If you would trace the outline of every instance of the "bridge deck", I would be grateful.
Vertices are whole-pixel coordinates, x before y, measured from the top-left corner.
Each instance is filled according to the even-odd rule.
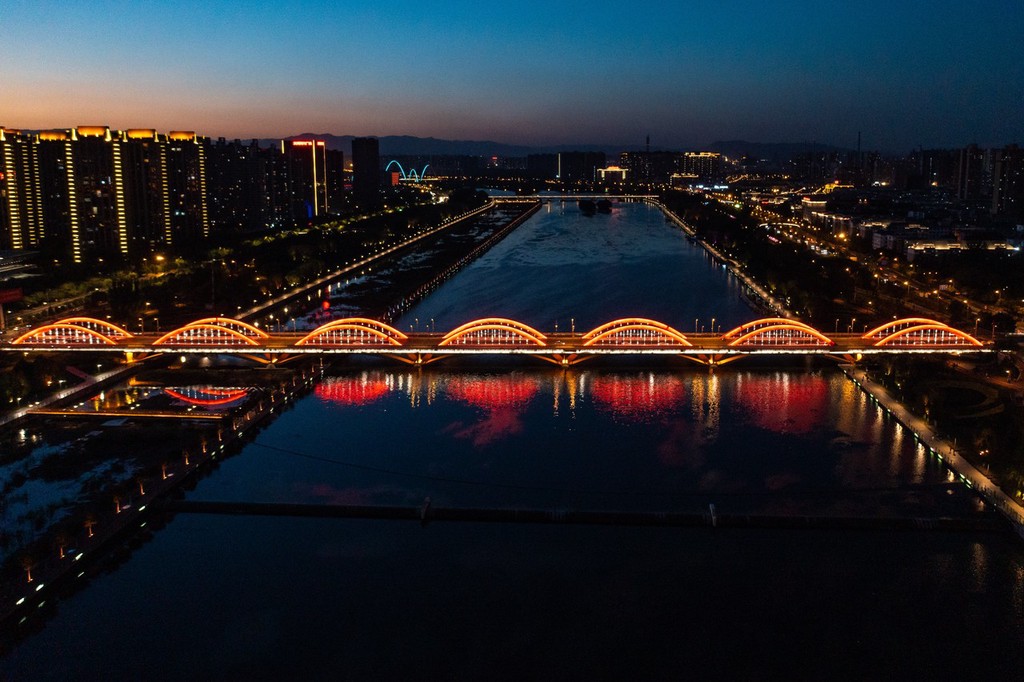
[[[731,339],[723,339],[719,333],[686,333],[690,347],[674,343],[622,343],[586,346],[584,334],[559,332],[546,334],[545,345],[509,344],[457,344],[441,346],[445,333],[411,332],[401,344],[323,346],[319,345],[295,345],[309,332],[275,332],[255,345],[237,343],[230,345],[155,345],[161,334],[146,333],[119,340],[113,345],[88,344],[62,345],[25,343],[20,345],[2,344],[0,350],[16,352],[37,351],[68,351],[190,354],[209,353],[291,355],[296,354],[373,354],[396,355],[422,354],[445,355],[538,355],[542,356],[583,355],[849,355],[861,354],[993,352],[991,347],[874,346],[859,333],[828,334],[833,345],[794,344],[729,346]]]

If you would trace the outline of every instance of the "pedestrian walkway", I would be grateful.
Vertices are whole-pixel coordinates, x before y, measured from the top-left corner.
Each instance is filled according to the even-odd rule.
[[[852,365],[843,365],[842,370],[864,391],[875,398],[879,404],[891,414],[906,428],[910,429],[914,435],[945,463],[964,483],[978,491],[988,503],[999,509],[1010,522],[1019,536],[1024,540],[1024,506],[1008,495],[987,476],[956,452],[956,448],[950,443],[936,434],[931,426],[922,419],[912,413],[883,387],[869,379],[865,371]]]

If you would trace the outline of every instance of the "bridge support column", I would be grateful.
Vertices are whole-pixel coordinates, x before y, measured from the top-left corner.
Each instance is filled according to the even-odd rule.
[[[399,361],[407,364],[420,367],[437,361],[447,356],[446,355],[426,353],[411,353],[405,356],[397,355],[390,356]]]
[[[580,355],[575,353],[561,354],[556,353],[550,356],[542,355],[536,356],[540,359],[559,366],[563,368],[567,368],[578,364],[594,357],[593,355]]]

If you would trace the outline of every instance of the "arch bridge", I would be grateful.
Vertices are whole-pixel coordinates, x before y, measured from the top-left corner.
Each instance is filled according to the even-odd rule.
[[[277,364],[307,354],[383,354],[417,366],[455,355],[529,355],[564,366],[603,355],[677,355],[711,367],[753,355],[824,355],[855,361],[867,355],[902,353],[964,353],[989,352],[993,349],[967,333],[935,320],[915,317],[893,320],[863,334],[845,333],[826,334],[802,322],[786,318],[764,318],[753,320],[726,332],[686,334],[662,322],[645,318],[622,318],[608,322],[584,333],[545,333],[517,320],[495,317],[472,320],[445,333],[425,332],[405,333],[383,322],[357,317],[334,320],[308,332],[270,332],[243,321],[221,317],[202,318],[162,334],[133,334],[112,323],[88,317],[71,317],[35,328],[0,346],[0,352],[61,352],[76,351],[125,353],[129,360],[158,353],[195,354],[221,353],[238,355],[266,364]]]

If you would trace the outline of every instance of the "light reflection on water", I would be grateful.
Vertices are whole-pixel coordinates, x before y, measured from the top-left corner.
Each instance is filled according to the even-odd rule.
[[[653,370],[579,369],[566,370],[452,369],[346,371],[323,379],[310,399],[301,400],[239,455],[224,462],[218,475],[202,481],[193,494],[196,498],[317,502],[325,490],[341,490],[367,504],[409,502],[429,496],[449,504],[482,506],[571,504],[605,507],[610,498],[587,496],[587,491],[620,490],[630,494],[653,493],[641,506],[654,509],[686,507],[689,495],[732,495],[735,507],[765,510],[763,495],[805,494],[809,490],[833,490],[840,495],[868,488],[897,488],[906,484],[942,484],[947,477],[936,459],[923,458],[919,444],[900,435],[901,428],[860,393],[845,390],[849,382],[834,369],[784,371],[756,368],[711,374],[690,368]],[[501,491],[504,483],[535,489],[572,491],[571,496]],[[637,507],[636,498],[612,499],[612,506]],[[973,508],[959,495],[955,501],[959,513]],[[916,498],[898,513],[922,510]],[[478,486],[467,487],[444,477]]]

